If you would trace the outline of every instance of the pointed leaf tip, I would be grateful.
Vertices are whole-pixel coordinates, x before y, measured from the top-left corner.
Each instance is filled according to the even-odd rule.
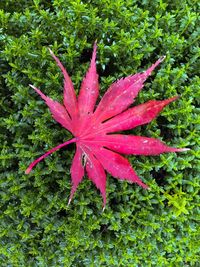
[[[95,55],[94,60],[96,60],[96,56],[97,46],[97,39],[94,43],[93,47],[93,51],[94,55]]]
[[[88,70],[85,77],[82,82],[81,87],[81,89],[78,98],[78,103],[79,111],[82,116],[83,117],[87,118],[89,114],[93,113],[97,99],[99,95],[99,89],[98,76],[96,68],[96,53],[97,47],[95,42],[93,47],[93,51],[89,69]]]
[[[180,96],[179,95],[169,98],[169,100],[174,101],[180,98]]]
[[[48,47],[48,49],[51,55],[54,55],[53,51]]]
[[[68,206],[69,206],[71,202],[72,198],[70,197],[68,201],[67,207]]]
[[[138,183],[142,188],[147,190],[151,190],[149,186],[143,183],[140,184]]]
[[[29,84],[30,87],[34,89],[36,88],[31,84]]]
[[[48,48],[50,52],[51,55],[56,62],[58,66],[62,72],[64,77],[64,105],[69,114],[70,114],[71,118],[73,118],[75,119],[77,115],[77,103],[75,91],[73,85],[73,84],[66,70],[60,60],[55,55],[50,48]]]
[[[191,150],[190,148],[177,148],[175,152],[183,152]]]
[[[74,143],[78,140],[76,138],[72,138],[74,139],[71,139],[51,149],[41,156],[32,162],[29,166],[25,172],[27,174],[31,173],[30,172],[35,166],[36,165],[42,160],[44,159],[51,154],[56,151],[63,147],[64,147],[72,143]]]
[[[28,167],[25,172],[25,174],[29,174],[31,172],[31,168],[29,167]]]
[[[97,43],[95,40],[93,47],[92,59],[93,65],[95,63],[96,57],[97,47]],[[96,69],[96,64],[95,67]]]
[[[166,56],[164,55],[159,58],[159,62],[163,62],[165,60]]]
[[[29,86],[37,92],[41,97],[42,98],[44,99],[42,100],[46,100],[47,97],[37,88],[33,85],[29,84]]]

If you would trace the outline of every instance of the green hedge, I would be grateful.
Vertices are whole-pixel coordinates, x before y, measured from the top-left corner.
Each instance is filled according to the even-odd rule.
[[[135,0],[98,1],[60,0],[49,1],[41,0],[0,0],[0,47],[1,51],[0,62],[0,115],[0,160],[0,185],[1,202],[0,213],[0,266],[40,266],[44,267],[65,266],[81,267],[86,266],[143,266],[199,266],[199,195],[200,155],[198,149],[200,142],[199,133],[200,119],[198,106],[200,102],[199,53],[200,20],[198,14],[200,6],[199,1]],[[30,162],[50,148],[70,138],[70,134],[54,121],[44,103],[27,84],[31,83],[41,88],[45,93],[55,99],[62,100],[62,75],[46,49],[50,46],[66,67],[78,92],[81,81],[89,65],[93,42],[98,39],[98,52],[97,63],[101,86],[101,96],[114,80],[145,69],[158,59],[160,55],[167,55],[166,59],[147,81],[145,87],[137,99],[136,104],[152,99],[163,99],[179,94],[181,98],[166,108],[157,119],[149,124],[130,131],[133,134],[159,138],[171,146],[192,148],[189,152],[164,154],[156,157],[129,157],[133,166],[142,179],[151,187],[151,191],[146,191],[136,185],[124,181],[120,181],[108,176],[107,187],[108,204],[102,213],[102,201],[99,193],[88,179],[83,180],[69,208],[67,204],[70,191],[70,165],[74,150],[74,146],[58,151],[37,166],[30,175],[25,175],[25,170]]]

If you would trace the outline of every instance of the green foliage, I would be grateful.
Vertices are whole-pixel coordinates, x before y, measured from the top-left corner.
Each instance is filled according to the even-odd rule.
[[[200,103],[199,54],[200,19],[198,15],[199,1],[191,0],[176,1],[158,0],[98,1],[56,0],[52,1],[38,0],[0,0],[0,47],[1,51],[0,64],[0,116],[0,161],[0,192],[1,198],[0,205],[0,263],[2,267],[13,266],[71,266],[75,267],[84,266],[199,266],[199,196],[200,156],[198,148],[200,144],[199,132],[200,114],[198,107]],[[74,147],[57,152],[39,164],[29,176],[23,173],[30,162],[46,150],[70,138],[70,134],[54,122],[46,106],[27,84],[31,83],[41,88],[45,93],[53,98],[62,100],[62,75],[48,52],[48,46],[58,55],[70,74],[77,90],[90,61],[93,42],[98,39],[98,55],[97,62],[101,83],[101,95],[115,79],[146,69],[162,55],[167,56],[161,67],[156,70],[137,99],[137,104],[152,99],[163,99],[179,94],[181,98],[167,107],[158,118],[148,125],[137,128],[130,133],[160,138],[169,145],[179,147],[189,147],[192,151],[176,154],[164,154],[158,157],[130,157],[138,174],[151,187],[151,191],[146,191],[135,185],[108,177],[107,187],[108,203],[103,213],[101,208],[102,202],[100,195],[90,181],[86,180],[80,185],[71,205],[67,207],[70,188],[70,162],[74,151]]]

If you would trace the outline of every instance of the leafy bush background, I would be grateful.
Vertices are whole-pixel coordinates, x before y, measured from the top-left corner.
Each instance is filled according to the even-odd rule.
[[[199,266],[199,181],[199,127],[200,119],[198,106],[200,101],[199,76],[199,21],[198,12],[200,7],[198,1],[135,0],[121,1],[93,0],[89,1],[61,0],[50,1],[30,0],[1,0],[0,19],[1,23],[0,38],[1,55],[0,60],[1,75],[0,82],[0,124],[1,194],[0,225],[1,229],[0,266]],[[168,144],[179,147],[191,147],[191,151],[177,154],[173,153],[154,157],[128,157],[141,178],[151,187],[151,191],[146,191],[135,185],[108,177],[107,187],[108,205],[102,214],[102,198],[91,182],[86,179],[80,186],[71,205],[67,207],[70,188],[70,164],[74,151],[74,146],[57,152],[36,167],[34,171],[28,176],[23,173],[32,160],[50,148],[70,138],[70,134],[53,121],[47,107],[27,84],[32,83],[40,88],[48,95],[61,101],[62,97],[62,75],[49,54],[47,47],[51,47],[63,62],[71,76],[77,90],[88,66],[92,51],[94,39],[98,39],[98,69],[101,85],[101,95],[114,80],[133,73],[144,70],[160,56],[166,54],[167,58],[148,80],[136,103],[141,103],[151,99],[163,99],[179,94],[181,98],[166,108],[158,118],[149,124],[129,132],[133,134],[150,136],[159,138]]]

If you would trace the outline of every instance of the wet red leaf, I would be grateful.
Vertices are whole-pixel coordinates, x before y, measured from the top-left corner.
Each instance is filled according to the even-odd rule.
[[[50,49],[50,52],[60,68],[64,76],[64,103],[63,105],[46,96],[38,89],[32,85],[30,85],[41,97],[47,104],[52,114],[53,118],[65,128],[73,134],[74,138],[52,149],[39,158],[32,162],[26,170],[27,175],[37,163],[55,151],[74,142],[76,143],[76,151],[73,159],[71,168],[72,186],[69,202],[70,203],[79,183],[83,180],[85,168],[89,178],[96,186],[102,194],[104,208],[106,203],[106,177],[105,170],[114,177],[136,183],[144,188],[149,188],[140,179],[132,168],[128,160],[119,154],[148,155],[157,155],[166,152],[173,152],[186,151],[186,148],[181,149],[169,147],[157,139],[130,135],[114,134],[112,133],[124,130],[128,130],[147,123],[154,119],[163,108],[171,102],[177,99],[177,96],[161,101],[152,100],[134,107],[129,108],[143,86],[145,81],[155,68],[164,60],[163,56],[144,72],[132,75],[114,82],[109,88],[100,101],[95,109],[96,102],[99,95],[98,75],[96,69],[96,51],[97,47],[95,42],[94,46],[92,58],[88,72],[83,80],[78,98],[76,96],[72,82],[63,65]]]

